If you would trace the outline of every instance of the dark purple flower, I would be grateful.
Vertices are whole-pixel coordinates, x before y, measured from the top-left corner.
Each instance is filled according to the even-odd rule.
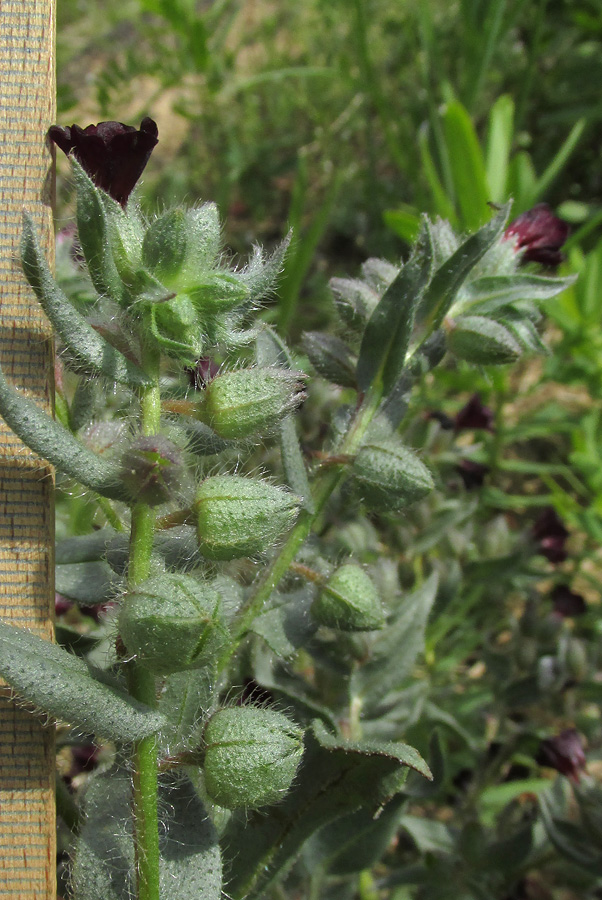
[[[73,605],[71,601],[64,597],[60,594],[55,592],[55,615],[58,616],[65,614]]]
[[[581,739],[575,728],[565,730],[556,736],[542,741],[536,756],[536,762],[540,765],[551,768],[568,777],[577,784],[580,779],[580,772],[584,770],[586,765],[586,758]]]
[[[71,747],[72,756],[73,760],[71,769],[69,774],[71,778],[83,772],[90,772],[97,766],[98,762],[99,748],[92,744]]]
[[[540,263],[549,267],[557,267],[563,259],[560,249],[567,240],[569,233],[569,224],[555,215],[547,204],[541,203],[516,218],[505,231],[505,238],[517,237],[516,246],[517,250],[522,251],[522,260]]]
[[[559,563],[567,560],[567,552],[565,548],[565,543],[569,533],[553,508],[549,507],[544,510],[532,526],[531,534],[537,545],[537,552],[547,558],[550,562]]]
[[[553,604],[553,614],[559,618],[576,617],[585,614],[587,610],[587,605],[582,595],[572,592],[566,584],[559,584],[555,586],[550,595],[550,599]]]
[[[456,431],[467,429],[474,430],[478,429],[490,431],[494,430],[493,424],[494,418],[493,413],[491,409],[483,405],[479,394],[474,394],[464,407],[457,412],[454,422],[454,426]]]
[[[208,357],[202,357],[196,362],[195,366],[187,368],[185,371],[188,376],[191,386],[198,390],[204,389],[210,381],[219,374],[220,368],[218,364]]]
[[[124,207],[133,189],[141,175],[158,140],[157,124],[147,116],[142,121],[140,130],[116,121],[101,122],[97,125],[90,125],[83,129],[77,125],[64,127],[56,125],[49,127],[48,136],[65,154],[74,156],[97,186],[109,194]]]
[[[469,459],[464,459],[456,466],[456,470],[462,479],[465,487],[468,490],[480,487],[483,485],[485,477],[490,470],[487,466]]]

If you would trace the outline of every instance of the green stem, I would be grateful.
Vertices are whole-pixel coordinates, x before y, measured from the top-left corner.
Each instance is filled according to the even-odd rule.
[[[330,496],[338,484],[343,474],[343,464],[322,469],[316,476],[313,494],[314,504],[314,512],[310,513],[305,509],[301,511],[296,523],[280,551],[269,566],[239,618],[234,640],[220,661],[219,670],[223,670],[253,622],[289,568],[301,546],[316,523],[320,521],[321,514]],[[382,398],[382,386],[373,386],[367,393],[359,407],[348,431],[333,455],[338,456],[351,456],[357,452],[365,433],[377,410]]]
[[[160,900],[157,793],[158,789],[157,760],[157,741],[154,735],[135,743],[133,754],[133,808],[137,881],[137,900]],[[149,577],[155,525],[155,510],[144,503],[140,502],[132,506],[130,548],[127,582],[129,589]],[[159,359],[157,354],[148,352],[143,362],[145,371],[153,377],[153,384],[143,389],[140,398],[141,420],[141,430],[144,435],[150,435],[159,431],[160,417]],[[154,675],[133,660],[127,667],[128,688],[134,698],[152,707],[156,706],[156,688]]]

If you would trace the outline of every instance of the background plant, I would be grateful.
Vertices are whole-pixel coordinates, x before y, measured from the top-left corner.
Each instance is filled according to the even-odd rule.
[[[297,368],[309,369],[298,339],[300,331],[340,333],[327,278],[355,276],[369,256],[405,257],[395,232],[411,242],[421,210],[452,218],[456,227],[468,228],[465,213],[489,216],[478,200],[515,201],[513,216],[537,200],[552,202],[574,225],[561,275],[579,271],[580,280],[556,299],[546,300],[539,332],[554,351],[544,362],[532,356],[510,369],[478,369],[449,359],[417,382],[402,430],[435,475],[439,490],[401,516],[349,515],[349,498],[330,504],[319,527],[337,562],[351,554],[364,565],[389,566],[405,592],[433,565],[443,578],[434,611],[426,625],[426,654],[413,661],[404,703],[397,703],[389,733],[415,744],[435,769],[428,741],[437,721],[446,773],[438,789],[384,818],[380,847],[388,848],[380,864],[349,876],[350,859],[363,860],[353,843],[345,864],[311,841],[284,888],[290,896],[306,895],[308,873],[315,873],[313,893],[435,897],[457,879],[468,897],[595,897],[598,866],[586,850],[596,827],[585,802],[580,815],[561,776],[539,811],[525,796],[548,796],[535,753],[540,741],[575,725],[587,742],[590,773],[595,777],[599,744],[598,626],[599,570],[598,410],[596,381],[599,179],[595,77],[599,56],[599,11],[595,3],[422,4],[418,14],[400,4],[283,4],[276,10],[252,4],[106,4],[101,15],[65,0],[59,6],[59,99],[62,121],[96,121],[116,115],[130,122],[151,111],[161,122],[161,140],[141,190],[150,198],[212,197],[225,215],[225,241],[236,252],[247,252],[256,236],[272,247],[293,224],[295,234],[277,295],[263,306],[262,320],[287,327]],[[308,398],[297,414],[305,454],[324,453],[324,424],[342,400],[338,389],[311,379]],[[59,505],[58,534],[69,537],[105,525],[112,508],[102,500],[104,512],[69,483]],[[59,634],[83,650],[98,624],[63,598]],[[61,421],[76,426],[87,404],[67,371],[56,404]],[[66,733],[60,769],[76,786],[87,777],[74,753],[89,754],[93,766],[99,751],[78,749],[79,737]],[[73,267],[65,240],[60,280],[70,297],[95,297],[80,267]],[[271,442],[255,447],[248,463],[279,474],[279,453]],[[354,360],[330,343],[328,359],[342,381],[352,379]],[[95,419],[124,415],[120,391],[97,403]],[[119,584],[109,577],[98,581],[97,602],[111,603]],[[59,217],[69,216],[70,176],[59,181]],[[487,413],[477,425],[465,411],[476,392]],[[312,698],[337,693],[323,675]],[[543,544],[556,551],[556,560],[532,554]],[[113,444],[108,426],[97,447]],[[361,820],[351,819],[350,829],[363,835]],[[303,349],[316,352],[316,338],[308,337]],[[428,700],[414,702],[420,688]],[[243,582],[254,576],[243,566]]]

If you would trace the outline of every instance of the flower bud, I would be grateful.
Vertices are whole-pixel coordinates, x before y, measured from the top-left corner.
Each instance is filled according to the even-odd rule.
[[[421,499],[433,489],[434,485],[432,478],[427,468],[413,452],[396,441],[382,441],[369,443],[362,446],[353,463],[353,477],[364,501],[369,507],[384,511],[397,511]]]
[[[303,400],[302,384],[298,375],[287,370],[274,368],[255,368],[230,372],[219,375],[210,381],[205,390],[199,416],[218,436],[230,440],[237,440],[268,429]]]
[[[174,672],[211,666],[228,644],[230,635],[222,612],[220,595],[214,588],[187,575],[175,574],[161,574],[140,584],[125,595],[119,618],[119,634],[128,652],[136,655],[145,666],[157,674],[164,675]]]
[[[214,272],[207,275],[200,283],[197,279],[194,286],[190,288],[189,293],[197,310],[202,314],[206,313],[211,314],[229,311],[244,303],[249,297],[250,290],[243,280],[235,275],[221,272]]]
[[[174,443],[161,434],[147,436],[138,436],[124,453],[122,460],[121,480],[132,497],[151,506],[156,506],[166,502],[179,494],[186,479],[187,473],[179,450]]]
[[[173,288],[176,277],[181,269],[185,260],[187,245],[187,224],[185,211],[179,209],[173,209],[155,219],[146,232],[142,246],[142,261],[144,266],[169,288]]]
[[[448,348],[458,358],[477,365],[495,365],[508,364],[517,360],[521,355],[521,346],[511,332],[503,325],[496,321],[480,316],[462,316],[452,322],[447,335]]]
[[[348,563],[338,568],[329,579],[312,605],[311,612],[315,619],[321,624],[344,631],[362,631],[382,628],[385,621],[379,596],[375,586],[364,570],[356,564]]]
[[[202,354],[203,344],[203,334],[202,321],[190,296],[183,293],[174,297],[170,296],[163,300],[150,304],[147,310],[149,331],[162,351],[167,355],[176,359],[185,365],[193,365]]]
[[[321,376],[337,385],[355,388],[357,384],[356,370],[357,360],[352,354],[345,342],[335,336],[324,334],[320,332],[306,332],[303,336],[303,348],[313,366]]]
[[[291,526],[297,514],[299,501],[296,496],[263,480],[231,475],[210,477],[201,483],[196,496],[195,507],[199,548],[207,558],[217,560],[229,560],[262,552]]]
[[[204,773],[206,790],[209,797],[222,807],[233,809],[243,807],[256,808],[279,801],[291,785],[303,753],[303,731],[281,713],[274,710],[248,706],[224,708],[213,715],[207,724],[204,735],[205,749]]]

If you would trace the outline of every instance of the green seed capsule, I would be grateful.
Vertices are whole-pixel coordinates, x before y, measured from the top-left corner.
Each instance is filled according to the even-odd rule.
[[[311,612],[315,619],[321,624],[344,631],[362,631],[382,628],[385,621],[379,596],[374,584],[364,570],[356,564],[349,563],[337,568],[312,605]]]
[[[303,400],[302,383],[298,375],[287,370],[274,368],[255,368],[235,371],[219,375],[210,381],[205,391],[199,417],[210,426],[217,435],[228,440],[237,440],[269,429]]]
[[[396,441],[380,441],[363,445],[354,460],[352,472],[354,480],[363,501],[371,508],[383,511],[397,511],[423,498],[433,489],[434,485],[431,475],[427,468],[413,452]]]
[[[479,316],[463,316],[454,321],[447,335],[447,342],[449,350],[458,358],[477,365],[495,365],[508,364],[516,361],[521,355],[521,346],[511,332],[503,325],[495,321]]]
[[[187,575],[165,574],[144,581],[125,595],[119,618],[119,633],[128,652],[136,655],[147,668],[160,675],[181,671],[212,666],[229,642],[229,633],[221,607],[221,597],[214,588]]]
[[[199,548],[208,559],[227,560],[261,553],[290,527],[296,518],[299,502],[296,496],[263,480],[231,475],[211,477],[202,482],[197,492],[195,507]]]
[[[223,709],[214,714],[207,724],[204,735],[205,750],[204,773],[206,790],[210,798],[220,806],[230,809],[245,807],[251,809],[278,802],[291,785],[303,753],[303,732],[283,714],[274,710],[243,706]]]

